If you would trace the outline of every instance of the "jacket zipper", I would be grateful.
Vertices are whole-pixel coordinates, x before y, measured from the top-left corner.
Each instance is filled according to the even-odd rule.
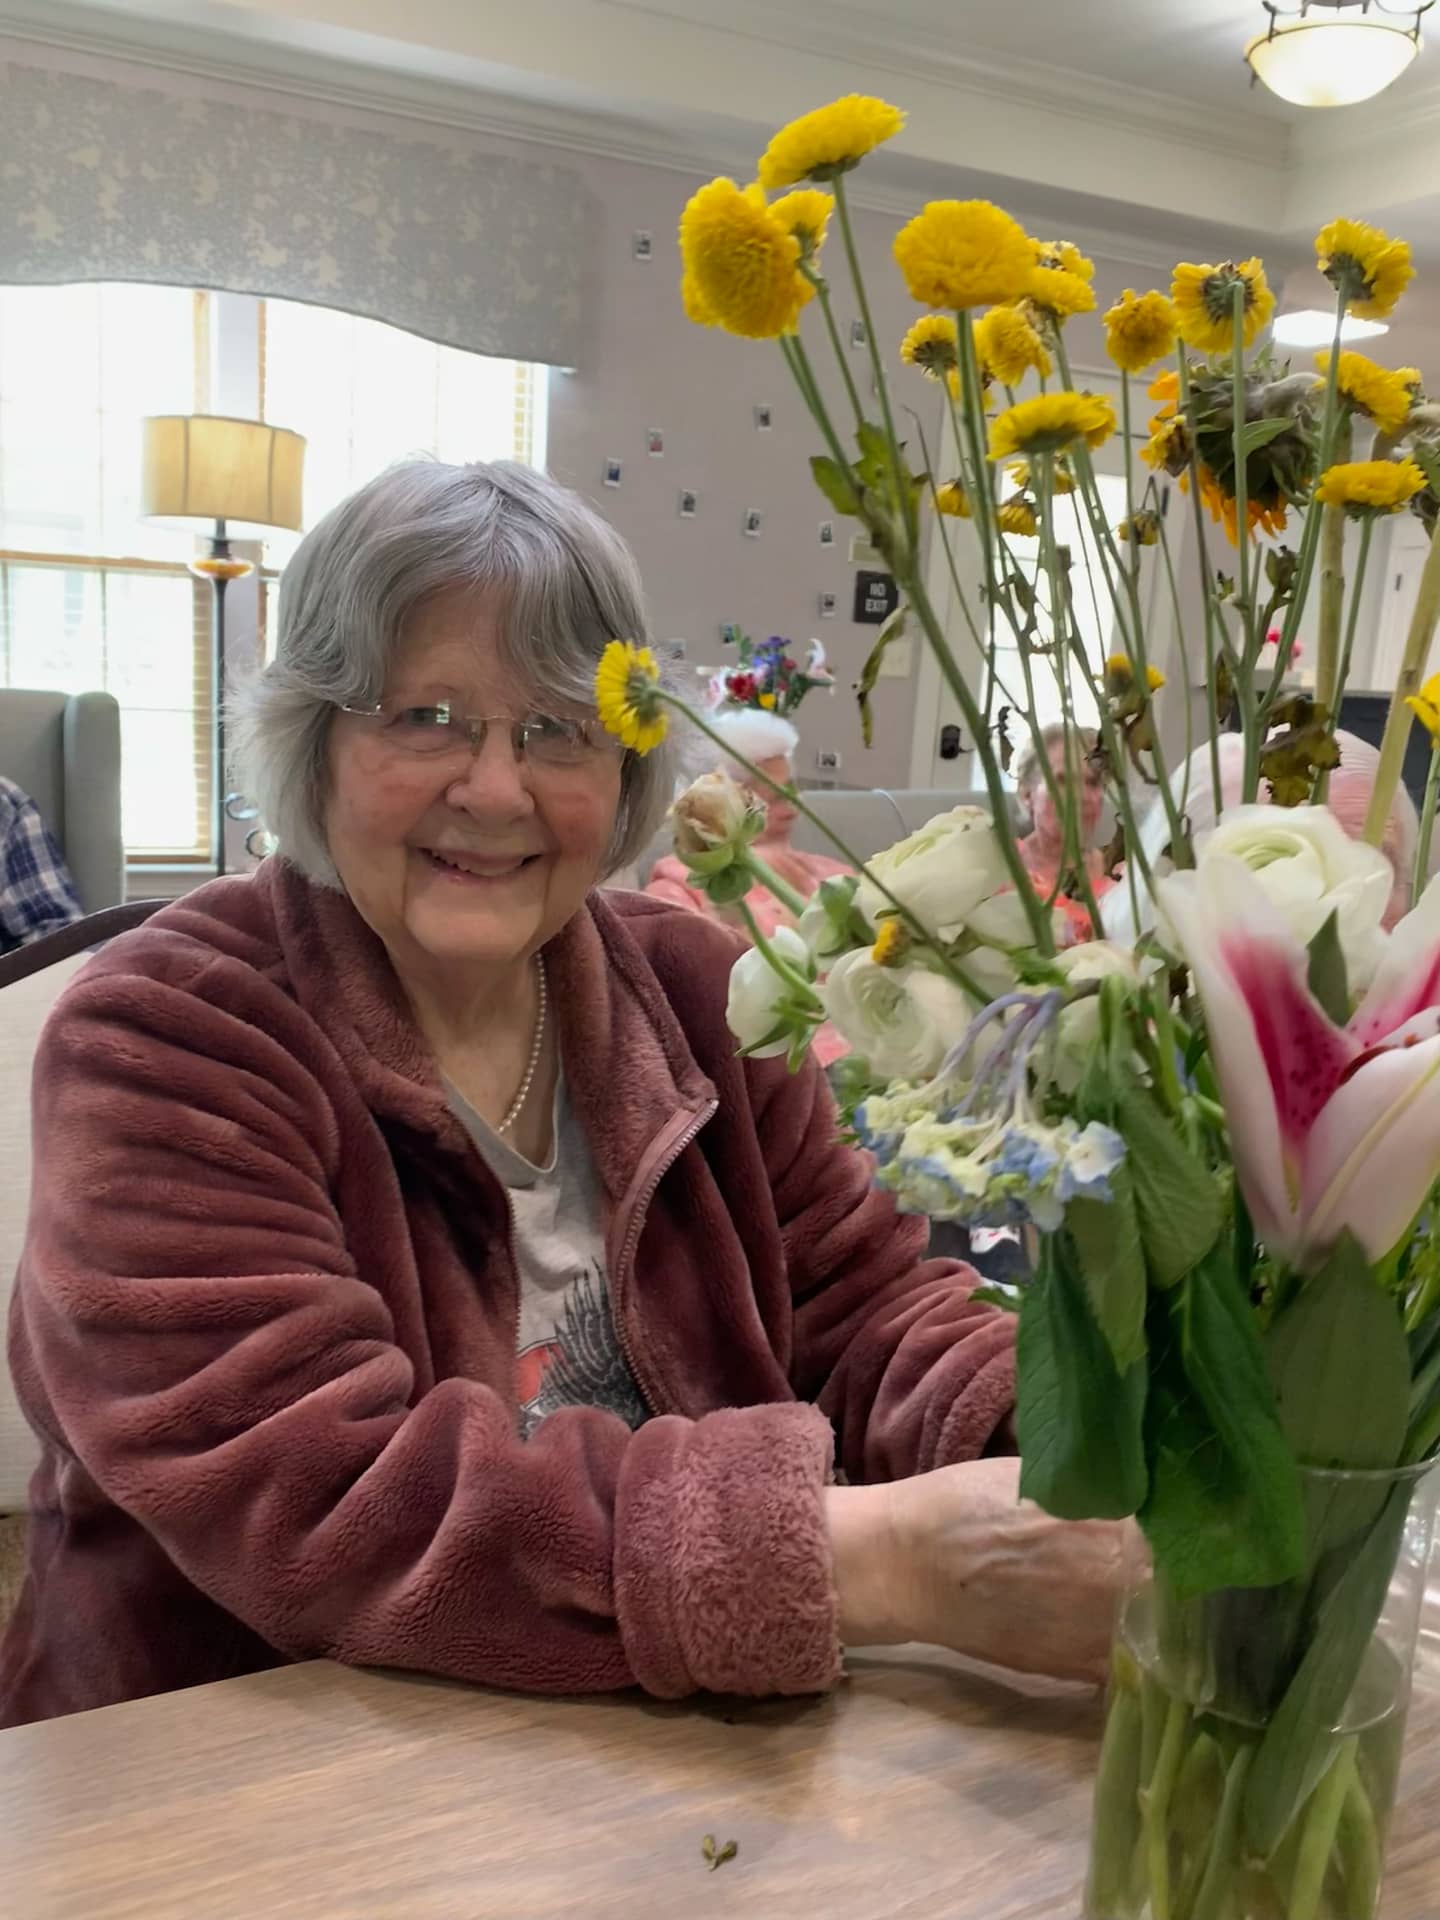
[[[662,1179],[718,1110],[719,1101],[712,1098],[673,1138],[655,1151],[654,1163],[634,1201],[612,1279],[612,1317],[621,1354],[651,1414],[667,1412],[666,1396],[658,1391],[653,1377],[641,1368],[626,1329],[623,1294],[648,1209]]]

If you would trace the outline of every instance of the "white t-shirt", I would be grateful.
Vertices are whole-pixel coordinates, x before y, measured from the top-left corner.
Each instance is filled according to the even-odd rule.
[[[522,1437],[528,1438],[544,1417],[564,1406],[581,1405],[612,1411],[636,1429],[649,1415],[629,1370],[616,1334],[606,1279],[601,1187],[586,1136],[567,1098],[562,1075],[555,1094],[552,1156],[547,1166],[537,1168],[492,1128],[448,1082],[448,1100],[491,1170],[507,1189],[513,1217],[513,1247],[521,1291],[516,1387]]]

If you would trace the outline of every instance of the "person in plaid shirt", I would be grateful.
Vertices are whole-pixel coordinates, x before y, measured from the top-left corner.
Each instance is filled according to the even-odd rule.
[[[83,910],[57,844],[30,796],[14,783],[0,775],[0,954],[6,953],[82,917]]]

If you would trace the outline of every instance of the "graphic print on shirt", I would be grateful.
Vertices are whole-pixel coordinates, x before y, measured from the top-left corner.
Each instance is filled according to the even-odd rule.
[[[598,1265],[588,1264],[566,1289],[556,1320],[553,1339],[535,1342],[520,1351],[517,1360],[517,1389],[521,1436],[528,1439],[543,1418],[565,1406],[591,1406],[616,1414],[633,1430],[649,1417],[627,1367],[615,1330],[604,1276]]]

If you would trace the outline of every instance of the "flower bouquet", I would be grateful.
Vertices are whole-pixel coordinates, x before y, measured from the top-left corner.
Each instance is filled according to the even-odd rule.
[[[895,574],[902,602],[858,680],[863,710],[884,649],[906,623],[930,646],[972,738],[989,809],[955,808],[800,906],[798,924],[736,963],[728,1013],[744,1052],[799,1062],[818,1023],[830,1019],[854,1048],[836,1078],[844,1124],[902,1207],[973,1226],[1024,1223],[1039,1245],[1033,1276],[1015,1295],[1022,1491],[1059,1517],[1138,1517],[1136,1562],[1117,1637],[1085,1896],[1089,1920],[1367,1920],[1376,1907],[1434,1506],[1422,1485],[1440,1442],[1440,890],[1424,888],[1428,822],[1409,916],[1385,930],[1394,874],[1380,847],[1413,715],[1440,738],[1440,697],[1421,685],[1440,606],[1440,543],[1432,539],[1362,840],[1350,841],[1324,805],[1375,523],[1411,506],[1433,530],[1440,518],[1440,420],[1413,370],[1389,371],[1340,346],[1344,315],[1389,313],[1412,274],[1404,243],[1343,219],[1318,235],[1317,260],[1336,290],[1336,341],[1313,368],[1288,365],[1262,339],[1274,304],[1259,260],[1178,267],[1169,291],[1126,292],[1103,317],[1119,407],[1071,377],[1066,323],[1095,305],[1091,264],[1068,242],[1039,242],[988,202],[931,202],[895,238],[895,260],[921,312],[898,348],[905,380],[931,379],[939,435],[915,412],[903,432],[870,312],[846,197],[847,174],[904,122],[886,102],[851,96],[782,129],[747,187],[718,179],[695,194],[681,220],[684,308],[693,321],[777,343],[818,431],[812,475],[836,514],[854,517]],[[697,886],[734,899],[755,882],[755,804],[717,775],[676,804],[677,846]],[[1065,832],[1067,860],[1049,897],[1033,887],[1007,823],[1006,767],[1016,725],[1028,729]],[[1104,781],[1118,824],[1113,895],[1138,937],[1065,946],[1061,888],[1104,924],[1077,817],[1082,757]],[[617,639],[601,664],[596,693],[605,724],[642,753],[683,706],[644,649]],[[1183,674],[1188,757],[1173,775],[1164,748],[1146,569],[1158,566]],[[1097,659],[1077,623],[1064,527],[1079,504],[1123,646]],[[1210,836],[1191,835],[1187,773],[1208,757],[1220,807],[1221,728],[1238,727],[1240,794]],[[873,357],[874,407],[857,391],[831,303],[832,227]],[[1200,605],[1182,606],[1161,509],[1171,479],[1186,493],[1202,561]],[[927,588],[925,549],[936,541],[985,676],[971,684]],[[1092,455],[1120,426],[1125,436],[1126,513],[1117,527],[1104,514]],[[1285,691],[1282,672],[1312,592],[1320,603],[1314,694]],[[1056,686],[1066,720],[1058,768],[1037,723],[1036,677]],[[1146,374],[1155,408],[1145,437],[1132,427],[1133,378]],[[837,365],[832,409],[810,353],[816,335]],[[1163,858],[1138,828],[1141,811],[1161,810]],[[1095,742],[1074,723],[1081,689],[1100,724]],[[1357,568],[1345,579],[1345,520],[1359,522]],[[958,564],[960,540],[976,542],[973,575]]]

